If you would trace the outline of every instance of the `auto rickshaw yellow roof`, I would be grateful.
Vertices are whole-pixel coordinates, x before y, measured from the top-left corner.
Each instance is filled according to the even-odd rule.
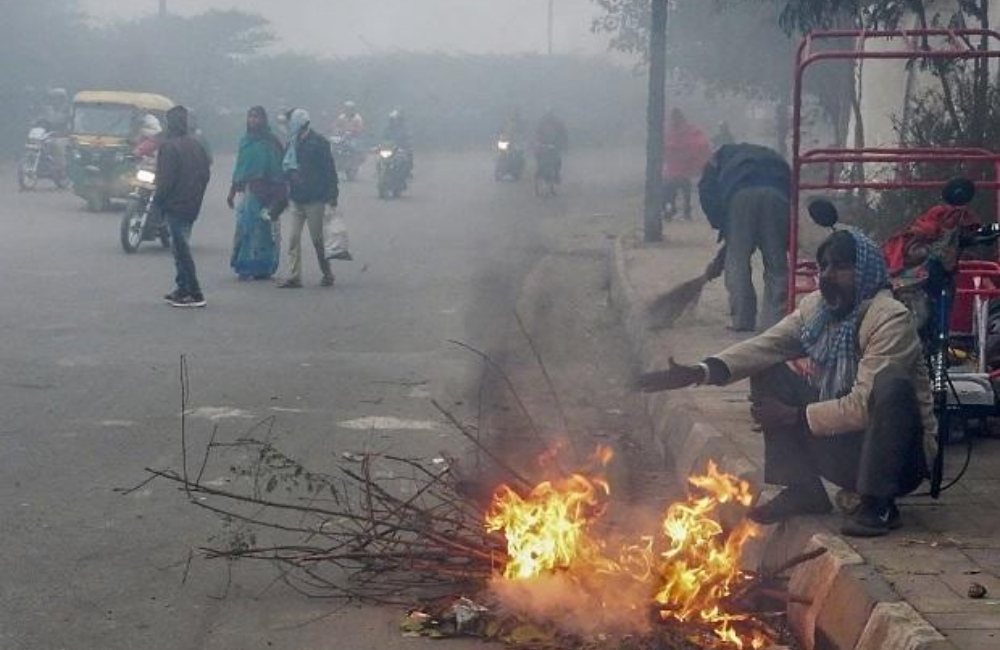
[[[159,94],[138,92],[95,90],[79,91],[73,98],[74,103],[108,103],[129,105],[144,109],[166,111],[176,104],[170,99]]]

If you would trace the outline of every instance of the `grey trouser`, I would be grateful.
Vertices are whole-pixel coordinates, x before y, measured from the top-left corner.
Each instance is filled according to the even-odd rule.
[[[726,229],[725,285],[728,290],[733,329],[746,331],[765,330],[783,318],[787,293],[788,200],[780,191],[767,187],[750,187],[736,191],[730,201]],[[751,274],[751,257],[758,248],[763,258],[764,276],[763,306],[759,326],[757,320],[757,297]]]
[[[866,430],[825,436],[813,434],[801,424],[764,431],[765,453],[765,482],[780,485],[813,485],[822,477],[841,487],[867,496],[894,497],[911,493],[928,474],[922,439],[924,430],[912,377],[899,368],[889,365],[876,375],[868,403],[868,425]],[[785,364],[778,364],[750,378],[751,398],[772,397],[790,406],[804,406],[818,400],[817,391]]]
[[[288,254],[288,265],[287,280],[301,281],[301,237],[304,225],[308,223],[308,229],[321,271],[324,277],[332,275],[329,262],[325,257],[324,240],[324,227],[327,213],[325,204],[321,202],[303,204],[292,201],[289,218],[291,222],[290,226]]]

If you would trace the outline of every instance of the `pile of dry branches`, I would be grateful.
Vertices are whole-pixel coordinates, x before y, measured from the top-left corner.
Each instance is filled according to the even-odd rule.
[[[484,531],[484,504],[467,494],[455,461],[449,457],[410,458],[384,453],[342,453],[327,471],[317,472],[280,450],[274,443],[274,417],[262,421],[234,441],[219,441],[216,427],[200,455],[190,453],[186,422],[187,396],[186,364],[182,357],[181,469],[147,468],[148,478],[129,493],[155,480],[171,482],[194,505],[222,518],[225,533],[200,549],[206,558],[265,562],[277,568],[280,580],[304,595],[411,607],[417,602],[441,604],[465,595],[485,598],[486,581],[500,572],[508,560],[503,536]],[[753,576],[731,600],[734,609],[759,613],[796,599],[788,594],[779,574],[816,555],[797,557],[774,572]],[[508,484],[527,493],[533,484],[495,456],[472,431],[436,402],[432,402],[442,415],[509,477]],[[221,470],[226,479],[206,481],[206,475],[217,476]]]

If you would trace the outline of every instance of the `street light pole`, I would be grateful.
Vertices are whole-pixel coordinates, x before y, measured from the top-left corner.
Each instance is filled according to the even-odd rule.
[[[553,51],[553,33],[554,11],[554,0],[549,0],[548,3],[547,37],[547,51],[548,55],[552,55]]]

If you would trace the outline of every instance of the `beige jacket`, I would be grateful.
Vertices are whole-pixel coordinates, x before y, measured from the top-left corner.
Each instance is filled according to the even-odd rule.
[[[928,463],[934,458],[937,450],[937,422],[934,412],[928,371],[911,313],[903,304],[894,299],[890,291],[884,289],[874,297],[858,329],[858,346],[860,357],[855,382],[850,392],[841,398],[813,403],[806,408],[806,415],[810,429],[816,435],[833,435],[864,430],[868,420],[868,401],[876,373],[891,364],[899,364],[914,380],[924,428],[924,447]],[[817,290],[803,298],[797,309],[771,328],[757,336],[732,346],[713,357],[723,362],[731,372],[730,382],[742,379],[778,363],[806,357],[801,341],[802,326],[813,318],[823,298]]]

